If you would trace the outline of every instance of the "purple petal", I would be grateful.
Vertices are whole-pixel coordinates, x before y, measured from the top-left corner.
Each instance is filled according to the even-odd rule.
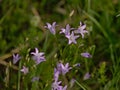
[[[81,53],[81,57],[82,56],[86,58],[91,58],[92,56],[87,52],[83,53]]]
[[[29,71],[27,67],[23,66],[23,67],[20,71],[24,73],[25,74],[27,74]]]
[[[91,75],[90,75],[88,71],[84,76],[83,80],[85,80],[89,79]]]
[[[22,58],[18,55],[20,54],[15,54],[17,55],[13,54],[13,64],[15,64]]]
[[[33,77],[31,81],[34,82],[39,80],[39,77]]]

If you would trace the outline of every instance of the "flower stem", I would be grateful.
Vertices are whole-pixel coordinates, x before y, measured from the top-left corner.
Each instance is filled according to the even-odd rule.
[[[84,90],[86,90],[85,86],[84,88],[83,85],[81,85],[77,80],[75,80],[76,84],[77,84]]]
[[[20,90],[20,80],[21,74],[20,70],[18,70],[18,81],[17,90]],[[21,68],[21,60],[19,63],[19,69]]]

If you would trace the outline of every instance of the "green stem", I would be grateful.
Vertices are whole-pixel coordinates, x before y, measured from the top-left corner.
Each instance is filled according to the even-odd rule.
[[[50,33],[46,32],[46,36],[43,49],[44,51],[45,52],[46,52],[47,44],[49,36],[49,34]]]
[[[85,58],[85,66],[87,73],[89,71],[88,62],[87,58],[86,60]]]
[[[88,90],[84,87],[82,86],[84,85],[82,85],[76,80],[75,79],[76,84],[77,84],[84,90]]]
[[[21,74],[20,70],[21,66],[21,60],[19,64],[18,77],[18,81],[17,90],[20,90],[20,80]]]
[[[110,47],[110,52],[111,56],[110,54],[113,65],[114,71],[116,66],[115,60],[113,48],[112,44],[110,44],[109,49]]]
[[[87,5],[88,3],[87,9],[88,14],[89,13],[91,8],[91,0],[87,0]]]

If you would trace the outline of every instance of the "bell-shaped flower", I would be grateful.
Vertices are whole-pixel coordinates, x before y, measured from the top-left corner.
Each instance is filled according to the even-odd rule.
[[[84,75],[83,80],[85,80],[89,79],[91,75],[90,74],[89,72],[88,72]]]
[[[15,64],[22,58],[18,55],[20,54],[15,54],[17,55],[13,54],[13,64]]]
[[[53,24],[47,23],[46,22],[47,26],[44,27],[47,28],[54,36],[56,34],[56,30],[55,27],[57,26],[56,23],[56,22],[51,23]]]
[[[61,81],[54,81],[52,84],[52,90],[67,90],[67,85],[64,86],[64,87],[60,85],[61,83]]]
[[[76,39],[80,36],[78,35],[74,35],[74,33],[73,31],[70,35],[66,35],[66,37],[69,41],[68,44],[75,43],[73,44],[77,44]]]
[[[69,63],[66,63],[64,66],[62,63],[58,63],[57,66],[57,70],[63,75],[64,75],[68,72],[69,72],[70,69],[72,69],[72,67],[69,67]]]
[[[74,29],[73,27],[72,29],[68,23],[66,26],[66,28],[62,28],[60,32],[60,33],[64,33],[66,35],[64,36],[69,35],[70,35],[70,31]]]
[[[33,60],[35,60],[35,63],[38,64],[44,61],[47,61],[45,59],[44,52],[39,52],[37,48],[35,48],[35,52],[31,52],[31,53],[33,56]]]
[[[81,34],[82,38],[84,38],[84,34],[89,32],[86,30],[85,31],[86,25],[82,25],[81,21],[80,24],[80,25],[77,30],[74,31],[74,33],[79,34]]]
[[[91,53],[85,52],[80,54],[82,55],[80,56],[87,58],[91,58],[93,56],[89,54]]]
[[[27,67],[23,66],[23,67],[20,71],[24,73],[25,74],[27,74],[29,71]]]
[[[54,70],[54,80],[57,81],[58,81],[59,75],[60,74],[59,69],[58,71],[55,67]]]

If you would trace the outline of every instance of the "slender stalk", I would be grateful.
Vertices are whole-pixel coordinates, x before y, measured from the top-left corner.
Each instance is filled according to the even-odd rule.
[[[85,58],[85,66],[87,73],[89,71],[88,62],[87,58],[86,60]]]
[[[47,33],[46,31],[46,36],[43,49],[44,51],[45,52],[46,52],[47,46],[49,35],[48,31]]]
[[[91,7],[91,0],[87,0],[87,11],[89,14]]]
[[[18,81],[17,90],[20,90],[20,80],[21,74],[20,70],[21,66],[21,62],[20,60],[19,64],[18,77]]]
[[[76,79],[75,81],[77,85],[78,83],[78,87],[79,85],[83,90],[87,90],[84,86],[83,88],[83,84],[82,86]]]
[[[113,48],[112,44],[110,44],[109,49],[110,47],[110,52],[111,56],[110,54],[113,65],[114,71],[116,66],[115,60]]]

